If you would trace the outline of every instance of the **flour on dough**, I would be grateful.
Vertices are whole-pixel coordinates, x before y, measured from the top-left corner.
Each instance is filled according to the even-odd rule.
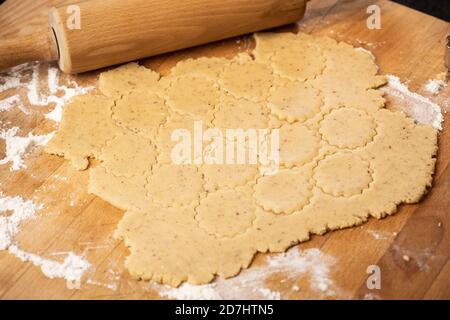
[[[102,73],[99,81],[100,95],[90,94],[75,98],[65,109],[59,130],[47,146],[47,152],[63,156],[80,170],[86,169],[93,158],[98,160],[96,165],[89,169],[89,191],[126,211],[115,233],[130,249],[125,265],[133,276],[176,286],[185,281],[195,284],[211,282],[215,276],[230,277],[249,266],[256,252],[279,252],[308,239],[311,235],[361,224],[371,217],[381,218],[395,212],[399,204],[418,202],[431,185],[437,149],[437,131],[430,126],[418,125],[402,113],[386,110],[382,91],[377,88],[385,83],[372,56],[349,45],[329,38],[289,33],[260,33],[255,35],[256,47],[251,54],[241,54],[231,59],[219,58],[190,59],[179,62],[166,77],[133,63]],[[202,121],[203,127],[280,129],[280,167],[277,174],[268,176],[259,164],[248,165],[198,164],[194,161],[175,166],[171,160],[171,152],[176,142],[171,139],[172,130],[183,128],[192,135],[195,121]],[[203,147],[201,155],[211,152],[206,143]]]

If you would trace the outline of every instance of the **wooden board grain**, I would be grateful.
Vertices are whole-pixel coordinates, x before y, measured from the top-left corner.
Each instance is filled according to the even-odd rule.
[[[28,169],[10,172],[7,166],[0,166],[0,190],[6,195],[18,195],[45,205],[37,219],[24,223],[16,240],[24,250],[46,257],[54,257],[52,253],[70,251],[85,255],[93,266],[84,279],[92,279],[91,284],[84,283],[80,290],[69,290],[64,280],[46,278],[38,267],[22,262],[7,252],[0,251],[0,299],[28,298],[97,299],[137,299],[158,298],[157,293],[144,282],[133,280],[124,269],[123,262],[128,253],[123,243],[113,240],[111,235],[122,215],[121,211],[98,198],[87,194],[87,172],[78,172],[62,159],[35,150],[26,160]],[[381,221],[373,219],[361,226],[313,237],[311,241],[299,245],[299,249],[318,248],[336,261],[330,272],[335,294],[326,296],[307,285],[307,277],[294,280],[302,289],[295,293],[281,281],[284,275],[275,275],[267,282],[273,290],[280,291],[283,297],[300,299],[317,298],[379,298],[383,299],[402,298],[450,299],[450,214],[450,125],[448,116],[444,113],[445,121],[439,137],[439,151],[433,187],[423,201],[414,205],[402,205],[398,213]],[[408,80],[411,89],[421,92],[424,83],[444,70],[443,59],[445,35],[450,31],[450,24],[388,1],[375,1],[381,9],[381,30],[370,30],[366,27],[367,7],[374,1],[326,0],[311,2],[299,29],[312,34],[329,36],[373,51],[382,73],[398,75],[403,81]],[[64,1],[7,1],[0,8],[0,36],[28,33],[46,22],[45,11],[50,4]],[[231,56],[238,52],[251,50],[254,44],[249,36],[242,37],[144,60],[141,64],[165,74],[177,61],[190,57],[207,56]],[[51,107],[43,106],[29,116],[15,110],[0,113],[1,123],[22,128],[20,134],[48,132],[56,128],[56,124],[42,117]],[[369,290],[366,285],[367,275],[366,270],[369,265],[379,265],[382,274],[381,290]],[[74,78],[82,85],[95,84],[98,71]],[[448,105],[449,88],[433,100],[443,106]],[[255,258],[254,265],[262,264],[265,255],[260,254]],[[40,67],[43,82],[46,76],[46,64]],[[405,254],[410,257],[409,263],[402,258]],[[0,144],[0,158],[5,146]]]

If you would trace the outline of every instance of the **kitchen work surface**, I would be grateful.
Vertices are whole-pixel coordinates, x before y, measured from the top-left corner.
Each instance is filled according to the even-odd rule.
[[[32,63],[16,67],[2,76],[0,84],[0,103],[4,157],[2,163],[0,246],[0,294],[2,298],[197,298],[201,299],[222,298],[290,299],[320,298],[335,299],[363,298],[367,299],[406,298],[448,298],[448,236],[445,232],[449,205],[448,143],[445,115],[448,104],[448,90],[443,72],[444,38],[449,29],[447,23],[389,2],[381,2],[381,30],[369,30],[366,26],[368,2],[321,1],[311,3],[305,18],[297,27],[301,32],[314,35],[325,35],[361,48],[361,56],[370,57],[370,51],[374,54],[383,74],[387,74],[388,84],[383,87],[389,108],[400,109],[421,124],[428,124],[439,130],[439,150],[432,189],[420,204],[401,206],[398,213],[386,219],[374,220],[357,227],[316,236],[282,254],[259,254],[248,268],[232,279],[225,280],[220,277],[210,284],[199,286],[187,284],[174,288],[149,282],[134,280],[124,268],[124,258],[130,254],[122,243],[111,236],[124,213],[87,192],[87,172],[77,171],[66,161],[43,153],[42,148],[54,135],[65,104],[76,95],[98,92],[97,85],[98,72],[76,76],[61,75],[53,65]],[[145,60],[140,63],[165,76],[178,61],[193,57],[232,57],[239,53],[250,53],[255,47],[253,37],[247,36]],[[391,182],[393,190],[401,190],[403,177]],[[411,37],[409,24],[425,26]],[[38,17],[26,20],[38,25],[44,20]],[[226,226],[214,224],[218,231],[228,232]],[[296,25],[276,31],[296,31]],[[84,164],[76,158],[75,166],[81,168]],[[90,185],[92,192],[107,198]],[[338,112],[355,112],[340,108]],[[416,44],[411,52],[411,42]],[[403,155],[398,161],[406,161]]]

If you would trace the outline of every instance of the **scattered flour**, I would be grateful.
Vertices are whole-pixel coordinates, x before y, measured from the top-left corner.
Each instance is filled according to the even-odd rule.
[[[372,230],[367,230],[367,231],[371,236],[377,240],[386,240],[390,239],[393,235],[392,233],[392,235],[386,232],[380,232]]]
[[[430,79],[425,85],[425,87],[424,87],[427,92],[433,94],[433,95],[437,95],[443,87],[447,86],[447,84],[445,81],[441,80],[434,79]]]
[[[365,300],[379,300],[381,299],[379,295],[374,293],[366,293],[363,298]]]
[[[26,114],[28,114],[28,111],[24,108],[20,95],[16,94],[0,101],[0,112],[4,111],[8,111],[12,109],[14,106],[18,106],[19,109]]]
[[[257,291],[262,295],[265,300],[281,300],[281,293],[276,291],[273,291],[267,288],[263,288],[265,287],[261,288],[257,288]]]
[[[97,286],[104,287],[111,290],[116,291],[117,291],[118,287],[119,286],[115,283],[104,283],[90,279],[89,278],[86,282],[86,284]]]
[[[20,249],[15,245],[11,245],[8,250],[12,254],[24,262],[30,262],[34,265],[40,267],[44,275],[51,279],[58,278],[62,278],[68,281],[80,281],[82,276],[91,266],[89,262],[83,257],[76,255],[72,252],[69,252],[63,262],[59,262],[54,260],[45,259],[35,254],[26,252]]]
[[[322,253],[319,249],[309,249],[301,252],[297,248],[293,248],[285,253],[267,258],[264,266],[250,268],[242,271],[238,276],[228,279],[219,278],[210,284],[198,286],[186,283],[177,288],[159,285],[151,284],[151,287],[157,290],[161,296],[176,299],[200,299],[204,300],[221,299],[282,299],[281,292],[271,290],[265,284],[266,279],[272,275],[282,272],[285,273],[287,278],[291,280],[295,280],[302,276],[309,275],[309,284],[312,289],[326,296],[331,296],[335,294],[333,282],[330,277],[330,267],[335,263],[335,259]]]
[[[25,201],[25,200],[18,196],[12,197],[4,197],[2,193],[0,193],[0,213],[6,213],[13,212],[9,215],[0,215],[0,250],[5,250],[11,245],[15,235],[18,233],[20,224],[23,221],[27,219],[31,219],[35,218],[35,212],[42,207],[36,206],[33,202],[29,200]]]
[[[42,208],[42,206],[38,206],[29,200],[25,200],[18,196],[12,197],[4,197],[0,192],[0,213],[6,213],[0,216],[0,250],[7,250],[18,258],[23,261],[30,261],[36,266],[40,267],[45,276],[52,278],[63,278],[69,281],[79,281],[85,271],[90,268],[90,264],[82,257],[78,256],[71,252],[68,252],[66,257],[63,262],[45,259],[35,254],[26,252],[17,247],[17,245],[13,244],[15,235],[19,232],[19,228],[22,221],[29,219],[34,219],[36,216],[36,211]],[[12,213],[8,215],[11,211]]]
[[[163,287],[158,291],[161,295],[166,297],[181,300],[221,300],[225,298],[219,293],[217,283],[202,285],[194,285],[187,283],[185,283],[178,288]],[[155,285],[153,286],[160,287],[159,285]]]
[[[25,85],[21,80],[23,76],[23,72],[30,70],[32,64],[25,63],[11,68],[7,75],[0,75],[0,83],[4,83],[0,85],[0,93],[4,92],[8,90],[13,89],[24,87]],[[5,111],[9,111],[12,107],[17,106],[20,110],[26,114],[28,114],[27,110],[23,104],[19,94],[15,94],[4,99],[0,100],[0,112]]]
[[[419,124],[428,124],[437,129],[442,130],[442,124],[443,118],[440,106],[430,100],[430,99],[410,91],[407,85],[403,84],[397,76],[387,74],[388,84],[382,88],[384,92],[391,96],[397,100],[399,109],[412,118]]]
[[[53,137],[53,133],[45,135],[34,135],[31,133],[24,137],[16,136],[19,129],[18,127],[14,127],[7,130],[0,130],[0,138],[4,139],[6,144],[6,154],[4,158],[0,160],[0,165],[3,165],[9,162],[13,162],[9,170],[13,171],[26,167],[23,158],[28,152],[32,151],[35,147],[44,145]]]
[[[79,87],[77,83],[72,81],[71,83],[73,87],[68,87],[64,85],[60,86],[58,77],[59,71],[56,67],[48,67],[48,90],[51,95],[45,96],[41,96],[39,92],[39,65],[35,65],[33,68],[32,80],[27,85],[28,92],[27,96],[31,105],[44,106],[53,103],[55,104],[55,108],[50,112],[45,115],[45,117],[54,121],[59,122],[61,121],[62,113],[62,109],[65,104],[75,96],[87,93],[94,88],[92,87]],[[60,98],[55,94],[60,91],[65,92]]]
[[[48,95],[43,95],[40,89],[39,72],[40,64],[36,63],[27,63],[11,68],[7,74],[0,74],[0,93],[4,92],[10,89],[26,88],[29,105],[44,106],[51,104],[55,105],[54,109],[45,115],[46,118],[59,122],[61,121],[63,106],[75,96],[89,92],[94,87],[81,87],[73,81],[69,81],[70,87],[59,84],[59,69],[49,65],[47,72],[47,77]],[[12,163],[10,170],[14,171],[25,167],[23,159],[26,154],[31,151],[37,146],[44,145],[51,139],[53,133],[45,135],[34,135],[31,133],[24,137],[16,136],[19,128],[15,127],[6,130],[0,130],[0,138],[4,139],[6,143],[6,157],[0,160],[0,166],[10,162]],[[11,110],[13,107],[17,107],[26,114],[30,113],[24,106],[21,96],[17,93],[0,100],[0,112]],[[31,72],[31,79],[27,82],[23,82],[24,72]]]
[[[59,84],[59,69],[52,66],[48,66],[47,77],[48,95],[43,95],[40,91],[40,85],[39,72],[40,64],[32,63],[26,63],[13,68],[4,76],[0,75],[0,89],[0,93],[13,88],[26,88],[29,104],[37,106],[45,106],[51,104],[55,104],[54,110],[46,114],[46,118],[59,122],[61,121],[62,111],[62,107],[71,99],[75,96],[89,92],[94,87],[80,87],[75,81],[70,81],[70,87]],[[14,106],[18,106],[22,112],[27,113],[27,109],[25,108],[19,95],[15,95],[6,98],[0,101],[0,111],[8,111]],[[32,70],[31,79],[29,82],[22,82],[23,72]]]
[[[22,74],[23,72],[28,70],[31,68],[31,64],[25,63],[14,67],[10,69],[8,74],[1,76],[0,74],[0,81],[4,84],[0,84],[0,93],[6,91],[10,89],[23,87],[25,85],[21,82]]]

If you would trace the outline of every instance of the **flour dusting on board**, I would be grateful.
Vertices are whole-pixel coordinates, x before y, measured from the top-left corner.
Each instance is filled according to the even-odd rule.
[[[31,200],[25,200],[18,196],[12,197],[6,197],[0,192],[0,250],[5,250],[11,245],[15,235],[18,233],[20,224],[22,221],[35,218],[35,212],[41,207],[36,205]]]
[[[45,117],[57,122],[61,121],[63,106],[75,96],[87,93],[94,87],[80,87],[76,82],[69,80],[69,86],[60,84],[59,73],[59,69],[53,66],[49,65],[47,69],[47,90],[41,90],[40,71],[41,64],[35,63],[27,63],[11,68],[8,73],[0,74],[0,93],[6,92],[11,89],[25,89],[28,102],[28,106],[26,107],[20,94],[16,93],[0,100],[0,112],[6,112],[15,107],[19,108],[23,113],[28,114],[33,110],[30,106],[40,106],[55,105],[54,109],[45,115]],[[13,171],[26,167],[24,163],[24,157],[29,153],[37,146],[45,145],[52,137],[53,133],[42,135],[36,135],[29,133],[25,136],[18,136],[19,127],[13,127],[8,129],[4,129],[0,131],[0,138],[5,140],[6,148],[6,154],[4,158],[0,160],[0,165],[11,163],[10,170]],[[31,77],[29,81],[23,81],[27,76]]]
[[[22,103],[22,101],[20,95],[16,94],[0,101],[0,112],[4,111],[8,111],[12,109],[15,105],[16,106],[24,113],[26,114],[30,113],[26,110]]]
[[[283,298],[281,293],[270,289],[266,284],[266,280],[272,275],[282,273],[286,276],[282,281],[294,281],[303,276],[309,275],[309,284],[310,288],[326,297],[331,296],[336,294],[333,281],[330,276],[330,268],[335,263],[335,259],[323,253],[318,249],[309,249],[301,251],[296,248],[293,248],[285,253],[272,256],[267,258],[263,266],[254,267],[244,270],[237,276],[229,279],[218,278],[213,283],[199,286],[186,283],[177,288],[153,284],[151,286],[159,292],[161,296],[174,299],[200,299],[204,300],[221,299],[266,299],[271,300]]]
[[[68,81],[70,86],[60,85],[59,73],[59,69],[53,66],[49,66],[47,72],[47,87],[48,95],[44,94],[41,89],[41,82],[39,76],[39,70],[41,65],[37,63],[27,63],[11,68],[9,72],[3,75],[0,74],[0,93],[4,92],[11,89],[25,88],[28,101],[30,105],[37,106],[45,106],[51,104],[55,105],[54,109],[46,115],[46,118],[59,122],[61,121],[62,109],[65,104],[75,96],[88,93],[94,87],[82,87],[72,80]],[[25,113],[27,113],[22,100],[18,94],[0,100],[0,111],[7,111],[16,106]],[[23,82],[24,75],[31,70],[31,79],[27,82]]]
[[[429,93],[436,95],[441,91],[441,89],[447,86],[447,84],[444,80],[438,79],[429,79],[425,85],[424,89]]]
[[[53,133],[45,135],[33,135],[32,133],[28,133],[28,135],[23,137],[16,135],[19,129],[18,127],[14,127],[7,130],[0,130],[0,138],[5,139],[6,148],[5,157],[0,160],[0,166],[10,162],[12,163],[10,169],[12,171],[18,170],[26,167],[23,159],[25,155],[32,151],[35,147],[45,145],[53,137]]]
[[[0,250],[6,250],[18,258],[23,261],[28,261],[41,268],[44,275],[50,278],[63,278],[69,281],[79,281],[84,273],[90,268],[90,264],[86,259],[71,252],[68,252],[63,262],[43,258],[35,254],[26,252],[20,249],[14,242],[14,237],[18,234],[20,225],[23,221],[36,218],[36,211],[42,208],[29,200],[25,200],[18,196],[12,197],[5,197],[0,192],[0,213],[4,214],[0,216]]]
[[[76,255],[72,252],[68,252],[66,257],[63,262],[43,258],[35,254],[26,252],[20,249],[15,245],[11,245],[8,250],[12,254],[24,262],[30,262],[34,265],[40,267],[44,275],[51,279],[58,278],[62,278],[68,281],[80,281],[83,275],[91,266],[89,262],[84,257]]]
[[[33,69],[32,79],[27,85],[28,92],[27,96],[29,101],[32,105],[42,106],[54,103],[55,105],[53,110],[45,115],[45,117],[54,121],[60,122],[62,117],[62,109],[65,104],[75,96],[88,93],[94,87],[79,87],[77,83],[73,81],[70,82],[73,87],[68,87],[64,85],[59,86],[59,79],[58,77],[59,71],[56,67],[48,67],[48,78],[47,82],[49,95],[45,96],[41,95],[39,91],[39,65],[35,65]],[[60,97],[55,94],[61,91],[65,93]]]
[[[443,118],[440,106],[433,102],[428,98],[418,94],[409,90],[408,86],[401,82],[397,76],[387,74],[388,84],[381,89],[396,100],[396,106],[407,115],[413,118],[417,123],[430,125],[437,129],[442,130],[442,124]]]

